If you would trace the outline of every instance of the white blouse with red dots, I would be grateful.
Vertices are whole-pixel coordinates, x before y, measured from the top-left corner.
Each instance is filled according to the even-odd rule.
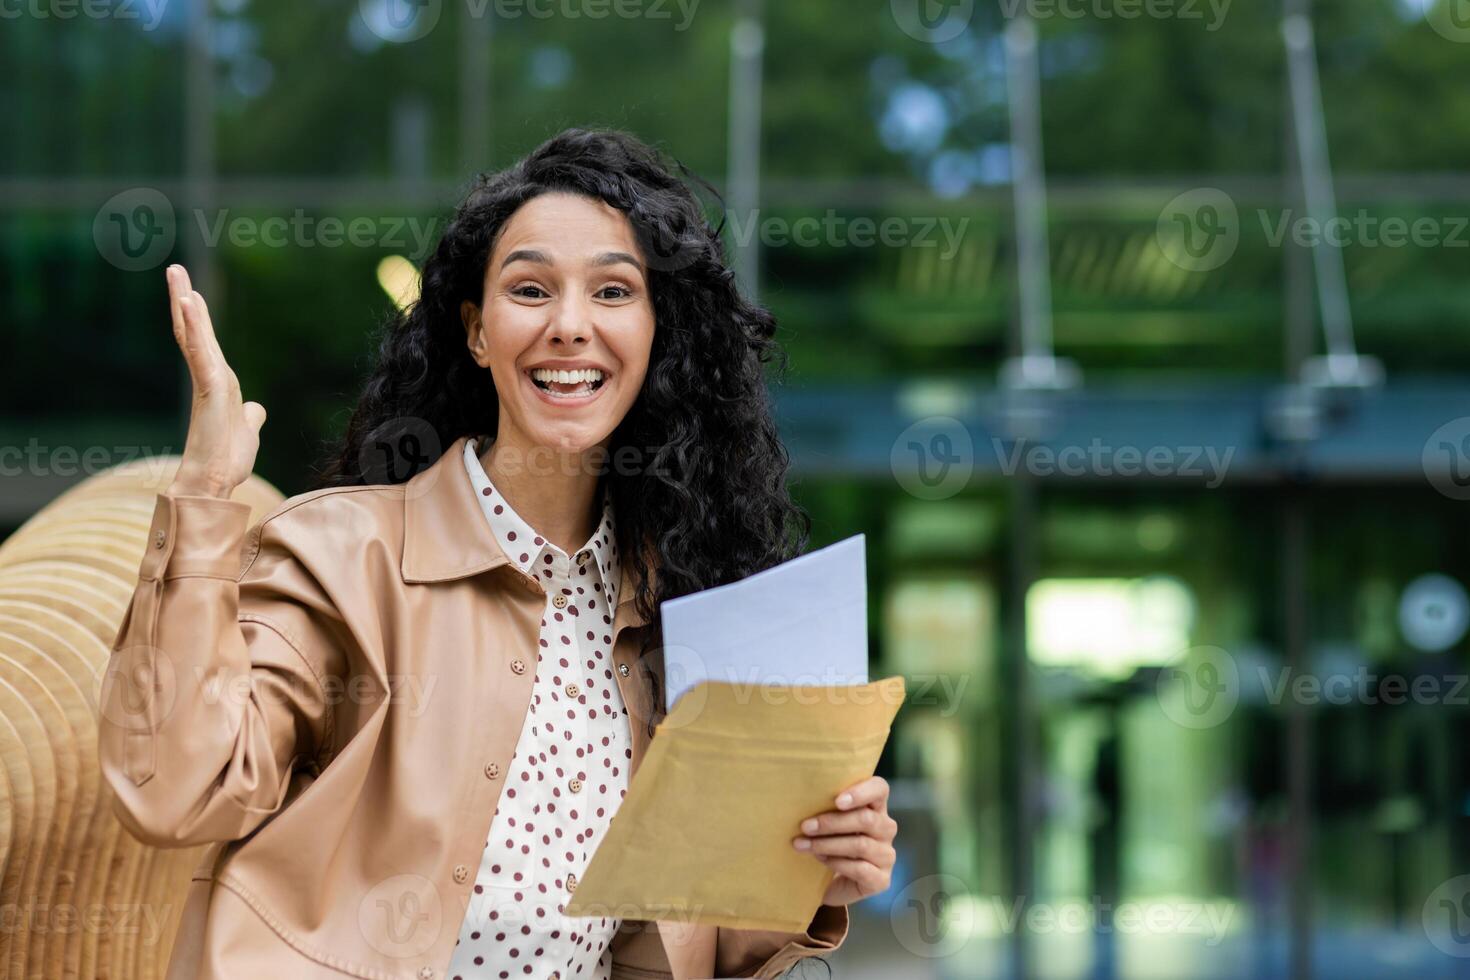
[[[612,672],[612,623],[620,578],[610,498],[604,496],[601,522],[589,540],[571,557],[541,536],[515,513],[493,485],[479,459],[481,439],[467,439],[463,458],[481,507],[507,557],[544,586],[548,597],[541,622],[531,699],[494,817],[449,969],[450,980],[503,980],[532,977],[542,980],[608,980],[611,973],[610,945],[620,919],[566,917],[562,911],[626,792],[631,761],[631,738],[627,713]]]

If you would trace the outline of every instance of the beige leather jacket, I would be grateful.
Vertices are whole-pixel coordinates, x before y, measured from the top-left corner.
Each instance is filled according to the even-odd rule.
[[[530,697],[544,591],[503,555],[476,501],[462,462],[463,435],[431,466],[404,484],[321,489],[287,499],[252,527],[244,502],[159,493],[137,587],[117,636],[100,693],[100,755],[120,821],[142,841],[167,848],[213,842],[190,886],[167,980],[343,980],[444,980]],[[821,906],[805,934],[626,921],[612,942],[613,978],[777,976],[801,958],[836,949],[848,934],[848,908]],[[640,654],[646,623],[635,613],[626,563],[613,626],[613,667],[630,719],[635,773],[650,741],[648,724],[662,717],[646,673],[662,674],[661,651]]]

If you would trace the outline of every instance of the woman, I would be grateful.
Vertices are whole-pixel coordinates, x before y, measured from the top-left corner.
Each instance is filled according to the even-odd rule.
[[[139,838],[163,847],[215,842],[193,880],[169,978],[334,978],[775,976],[803,957],[834,949],[847,935],[847,904],[887,888],[895,855],[884,780],[862,780],[793,831],[792,843],[835,873],[807,932],[785,933],[565,916],[561,910],[612,818],[662,713],[659,601],[748,576],[800,551],[806,522],[784,490],[785,458],[766,401],[762,366],[775,352],[771,314],[742,298],[695,197],[644,144],[620,132],[566,130],[507,171],[478,180],[423,268],[420,299],[386,331],[376,368],[317,489],[286,500],[256,525],[230,492],[250,475],[266,410],[242,396],[215,338],[205,304],[180,267],[168,270],[174,330],[192,374],[195,399],[183,458],[171,487],[157,497],[148,550],[102,689],[102,763],[122,820]]]

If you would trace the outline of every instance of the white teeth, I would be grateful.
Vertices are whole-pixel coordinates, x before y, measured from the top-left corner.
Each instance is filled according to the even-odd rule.
[[[595,369],[581,369],[569,371],[564,370],[534,369],[530,373],[533,380],[548,383],[572,384],[586,382],[601,382],[605,376],[602,371]]]

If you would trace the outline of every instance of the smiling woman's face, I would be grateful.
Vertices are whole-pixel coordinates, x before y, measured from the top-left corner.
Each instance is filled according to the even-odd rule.
[[[464,303],[461,310],[470,350],[477,364],[490,370],[500,404],[500,437],[526,450],[540,445],[561,453],[577,453],[604,444],[636,400],[646,374],[654,330],[654,314],[642,257],[631,225],[622,213],[600,201],[568,193],[547,193],[522,205],[507,222],[487,262],[481,304]]]

